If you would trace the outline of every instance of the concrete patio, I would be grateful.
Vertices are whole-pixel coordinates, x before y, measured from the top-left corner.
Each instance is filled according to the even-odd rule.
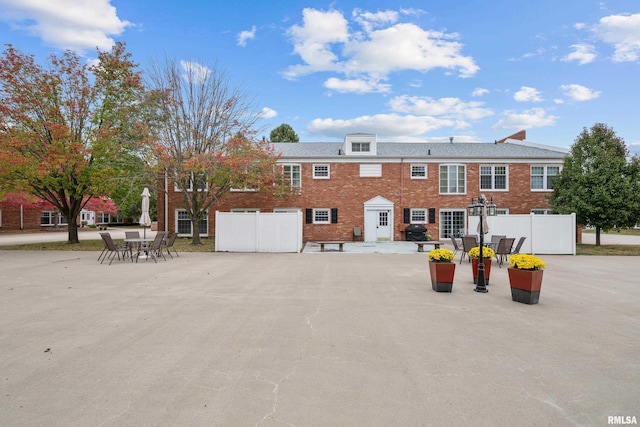
[[[607,426],[609,416],[640,416],[640,364],[638,360],[640,281],[640,263],[636,257],[542,256],[547,264],[539,305],[528,306],[511,301],[506,269],[493,265],[488,295],[475,293],[468,261],[458,265],[452,294],[432,292],[425,254],[348,253],[290,254],[185,253],[171,261],[98,264],[98,253],[0,251],[2,282],[0,289],[0,392],[0,419],[5,426],[285,426],[406,426],[427,425],[524,426]]]

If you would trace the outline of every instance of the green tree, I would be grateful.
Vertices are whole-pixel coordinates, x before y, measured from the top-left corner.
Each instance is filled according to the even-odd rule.
[[[291,126],[285,123],[284,123],[279,126],[271,131],[270,138],[271,142],[295,142],[295,143],[299,142],[299,138]]]
[[[255,140],[255,132],[251,130],[259,116],[247,100],[246,94],[231,85],[227,75],[216,68],[212,69],[193,62],[178,62],[167,60],[162,64],[156,65],[150,75],[149,87],[153,88],[150,98],[155,99],[156,113],[150,117],[152,130],[155,137],[151,152],[153,156],[149,163],[156,165],[158,173],[166,173],[181,191],[167,192],[167,196],[173,197],[177,204],[187,210],[191,223],[193,245],[201,244],[199,232],[200,222],[223,195],[233,188],[259,190],[275,192],[284,188],[284,181],[276,166],[277,157],[268,141]]]
[[[78,243],[77,217],[82,209],[92,198],[110,194],[118,184],[116,178],[124,179],[132,169],[131,164],[122,160],[122,153],[135,152],[146,133],[139,120],[139,105],[143,88],[139,73],[122,43],[117,43],[109,52],[99,51],[96,65],[82,65],[80,56],[69,50],[60,56],[51,55],[45,67],[37,64],[33,56],[23,54],[9,45],[0,59],[0,183],[0,192],[21,189],[55,206],[68,221],[68,243]]]
[[[596,227],[596,245],[600,246],[600,232],[616,227],[626,227],[635,225],[640,218],[640,163],[637,157],[631,158],[624,142],[611,128],[601,123],[595,123],[589,131],[585,127],[572,146],[569,155],[565,158],[562,171],[553,183],[553,192],[549,198],[552,208],[559,213],[575,213],[578,224]]]

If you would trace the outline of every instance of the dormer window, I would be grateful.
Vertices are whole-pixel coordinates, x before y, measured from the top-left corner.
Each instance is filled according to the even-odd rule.
[[[374,156],[377,155],[377,139],[375,134],[354,133],[346,135],[342,151],[345,155]]]
[[[356,152],[364,152],[369,153],[370,151],[370,142],[352,142],[352,147],[351,151],[355,153]]]

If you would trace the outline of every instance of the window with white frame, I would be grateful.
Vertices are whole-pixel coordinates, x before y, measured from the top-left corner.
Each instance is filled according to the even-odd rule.
[[[186,190],[187,192],[193,191],[194,183],[197,191],[207,191],[208,189],[207,177],[203,174],[195,174],[191,173]],[[174,181],[174,192],[181,192],[182,188],[179,186],[178,182]]]
[[[535,214],[536,215],[547,215],[552,214],[552,210],[550,209],[531,209],[531,213]]]
[[[366,152],[366,153],[370,152],[370,142],[352,142],[351,150],[353,153],[360,152]]]
[[[110,215],[106,213],[102,212],[98,212],[97,215],[97,222],[101,224],[108,223],[110,222]]]
[[[466,226],[465,227],[466,221],[465,222],[466,210],[440,210],[440,238],[444,239],[452,237],[456,238],[461,237],[465,234]]]
[[[509,213],[509,209],[507,208],[497,208],[496,211],[497,215],[508,215]]]
[[[41,226],[67,225],[67,221],[65,217],[61,213],[57,211],[41,211],[40,222]]]
[[[290,187],[293,189],[297,188],[298,190],[301,186],[301,166],[298,164],[286,164],[282,166],[283,168],[283,173],[286,180],[288,180]]]
[[[440,194],[466,194],[466,165],[452,164],[444,165],[440,165],[440,169],[439,184]]]
[[[508,188],[507,184],[508,170],[507,165],[480,165],[480,190],[507,190]]]
[[[316,224],[330,224],[330,209],[321,208],[319,209],[313,209],[313,223]]]
[[[411,167],[411,178],[414,179],[426,179],[427,177],[427,165],[425,164],[412,164]]]
[[[234,213],[253,213],[260,212],[260,209],[258,208],[232,208],[230,211]]]
[[[427,221],[427,209],[419,208],[412,209],[410,211],[411,217],[410,215],[410,219],[411,223],[426,223]]]
[[[329,164],[314,164],[313,167],[313,178],[316,179],[329,179],[330,177],[330,168]]]
[[[176,231],[178,235],[183,236],[191,236],[193,235],[191,219],[187,211],[183,209],[177,209],[176,212]],[[208,212],[206,212],[204,216],[199,223],[199,236],[208,236]]]
[[[555,179],[560,173],[560,166],[542,165],[535,165],[531,167],[531,190],[547,191],[553,189],[553,183]]]

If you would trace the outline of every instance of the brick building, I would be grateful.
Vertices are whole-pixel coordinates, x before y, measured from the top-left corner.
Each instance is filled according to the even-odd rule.
[[[472,198],[482,194],[492,197],[501,214],[549,213],[547,197],[551,191],[553,177],[558,174],[567,151],[557,147],[535,144],[525,141],[526,133],[522,132],[493,143],[401,143],[379,142],[374,134],[348,134],[343,143],[275,143],[276,152],[281,153],[280,164],[296,193],[284,201],[256,191],[232,191],[225,195],[214,209],[221,211],[256,211],[267,212],[302,211],[304,218],[303,241],[332,240],[352,240],[354,226],[362,227],[365,240],[405,240],[405,227],[411,223],[424,224],[433,238],[446,238],[464,233],[467,225],[466,208]],[[176,231],[181,235],[191,235],[191,225],[185,210],[173,203],[173,199],[158,191],[158,226],[159,230]],[[213,236],[215,213],[212,209],[200,227],[201,236]],[[173,193],[173,183],[161,181],[160,188]]]

